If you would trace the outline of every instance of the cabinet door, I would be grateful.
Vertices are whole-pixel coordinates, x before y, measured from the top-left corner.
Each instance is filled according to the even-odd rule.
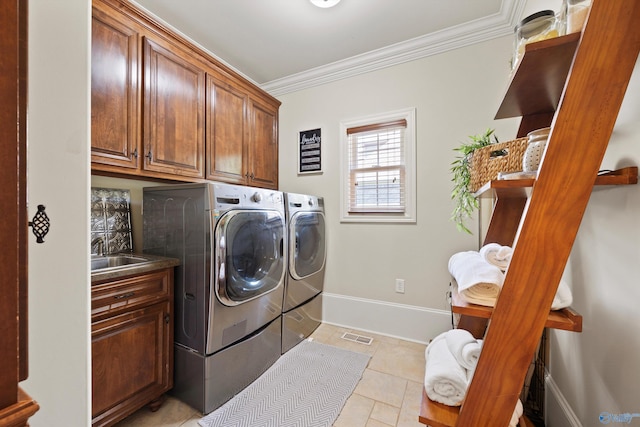
[[[188,60],[188,56],[174,47],[167,46],[145,37],[144,42],[144,76],[145,80],[144,115],[144,170],[200,178],[204,178],[204,122],[205,100],[205,74],[203,69]]]
[[[118,20],[94,7],[92,25],[91,93],[91,146],[92,164],[97,165],[108,165],[126,168],[138,168],[138,86],[139,75],[138,60],[138,33],[126,23],[122,17]]]
[[[92,323],[92,406],[93,426],[106,425],[130,414],[172,387],[172,323],[170,315],[170,304],[165,302]]]
[[[278,108],[264,103],[264,104],[252,99],[250,109],[250,125],[249,148],[248,158],[249,160],[249,185],[267,188],[277,189],[278,183]]]
[[[248,175],[246,162],[247,122],[248,96],[244,93],[219,79],[207,74],[207,115],[206,132],[207,146],[206,150],[207,156],[207,179],[242,184],[246,184]]]

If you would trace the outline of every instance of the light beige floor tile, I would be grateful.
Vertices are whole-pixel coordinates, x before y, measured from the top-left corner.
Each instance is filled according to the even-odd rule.
[[[369,419],[367,422],[365,427],[394,427],[394,425],[387,424],[374,419]]]
[[[402,409],[409,409],[416,412],[420,410],[421,402],[423,393],[424,381],[418,382],[409,381],[407,384],[407,387],[403,401]]]
[[[397,427],[423,427],[425,426],[418,421],[422,397],[423,383],[420,383],[409,381],[407,387],[400,412],[399,418],[397,423]]]
[[[198,423],[198,421],[203,417],[201,416],[196,416],[198,417],[194,417],[188,420],[179,426],[180,427],[200,427],[200,425]]]
[[[426,346],[414,343],[392,344],[381,342],[367,367],[371,369],[414,381],[418,382],[424,380],[425,364],[425,359],[424,352]]]
[[[379,342],[385,342],[391,344],[398,344],[404,341],[400,339],[370,332],[353,329],[348,330],[352,333],[365,336],[370,337]]]
[[[384,423],[395,427],[399,414],[399,408],[380,402],[375,402],[370,418]]]
[[[365,353],[363,354],[373,355],[376,351],[380,343],[375,341],[370,345],[355,342],[343,339],[340,334],[340,336],[334,336],[329,339],[326,344],[356,352]]]
[[[319,325],[316,329],[311,335],[312,338],[322,343],[326,343],[331,337],[339,332],[339,328],[336,326],[323,323]]]
[[[347,401],[338,417],[334,423],[334,427],[365,427],[369,418],[375,402],[371,399],[357,394],[352,394]]]
[[[154,413],[145,407],[115,425],[114,427],[170,427],[179,426],[184,422],[199,414],[197,411],[184,403],[172,397],[168,397],[161,407]]]
[[[371,399],[391,405],[400,408],[406,388],[407,380],[383,373],[368,369],[366,369],[354,392]]]
[[[321,324],[309,337],[321,343],[357,352],[373,355],[377,348],[379,341],[374,341],[373,345],[368,345],[347,340],[342,338],[343,334],[348,332],[352,333],[352,329],[345,328],[333,325]]]

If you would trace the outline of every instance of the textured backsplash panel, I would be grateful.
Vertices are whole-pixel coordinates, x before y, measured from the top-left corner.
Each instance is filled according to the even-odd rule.
[[[130,203],[130,195],[129,190],[118,189],[98,188],[93,187],[91,193],[91,240],[98,238],[102,238],[104,243],[104,252],[108,254],[126,252],[132,252],[132,237]],[[91,254],[97,254],[98,248],[98,244],[93,244],[90,249]]]

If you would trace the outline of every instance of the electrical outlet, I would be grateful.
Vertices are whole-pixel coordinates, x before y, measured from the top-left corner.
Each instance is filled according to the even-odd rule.
[[[396,279],[395,284],[395,289],[396,293],[404,293],[405,291],[405,283],[404,279]]]

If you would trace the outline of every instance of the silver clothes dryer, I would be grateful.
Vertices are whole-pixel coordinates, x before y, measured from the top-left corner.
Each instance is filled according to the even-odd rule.
[[[287,248],[283,194],[277,191],[212,182],[143,188],[144,252],[178,258],[182,263],[176,268],[175,285],[175,331],[174,395],[204,414],[211,412],[251,383],[281,356],[281,321]]]
[[[326,256],[326,233],[324,207],[324,201],[322,197],[292,193],[284,193],[286,210],[289,251],[287,272],[285,282],[285,294],[283,307],[282,354],[286,352],[312,333],[322,321],[322,294],[324,283]]]

